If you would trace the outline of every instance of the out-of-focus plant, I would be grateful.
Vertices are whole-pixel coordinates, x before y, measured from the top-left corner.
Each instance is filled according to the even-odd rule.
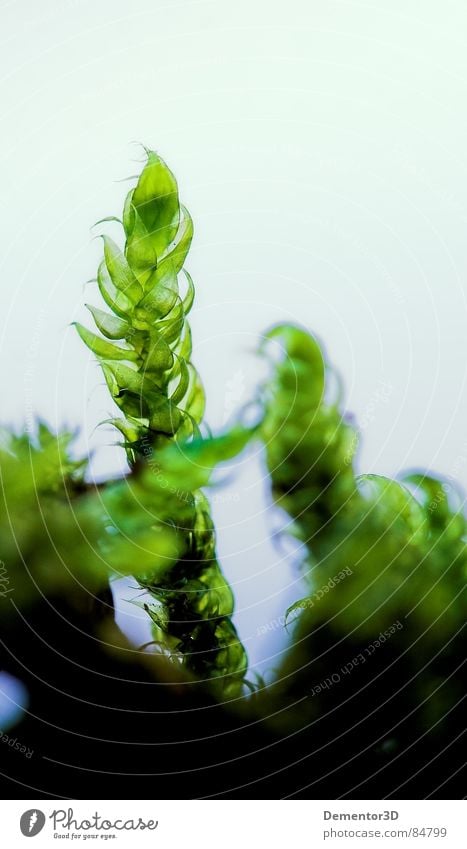
[[[278,674],[284,688],[295,692],[321,694],[321,699],[308,699],[312,712],[323,710],[323,701],[340,698],[331,688],[351,678],[352,670],[370,663],[376,648],[386,647],[380,656],[404,658],[404,675],[420,705],[425,701],[424,720],[430,725],[434,716],[441,717],[462,695],[461,681],[451,669],[459,655],[456,641],[466,622],[467,528],[460,495],[454,504],[441,480],[423,474],[407,474],[398,482],[376,475],[357,475],[354,465],[358,436],[342,414],[339,399],[332,399],[327,367],[318,343],[301,328],[285,325],[274,328],[267,337],[267,352],[281,352],[266,393],[264,418],[261,431],[266,447],[267,463],[275,502],[291,516],[291,530],[301,541],[309,594],[295,603],[287,612],[288,620],[298,619],[294,626],[294,648]]]
[[[3,566],[0,594],[2,602],[2,623],[7,625],[12,603],[21,606],[33,604],[42,597],[64,596],[78,608],[90,612],[93,600],[108,584],[109,578],[132,574],[139,569],[143,571],[173,560],[178,551],[178,540],[173,528],[166,524],[154,530],[154,518],[144,510],[144,502],[137,510],[129,497],[128,488],[121,490],[118,511],[113,505],[110,496],[112,486],[105,494],[84,482],[86,461],[74,461],[69,450],[73,438],[70,433],[54,434],[41,422],[34,435],[3,432],[0,448],[0,556]],[[123,526],[122,513],[126,522]]]

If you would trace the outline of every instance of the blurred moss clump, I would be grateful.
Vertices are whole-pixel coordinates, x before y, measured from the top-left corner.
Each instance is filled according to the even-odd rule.
[[[178,541],[172,527],[164,525],[154,513],[154,501],[135,500],[127,484],[110,485],[105,495],[99,488],[85,482],[86,461],[73,459],[71,452],[72,435],[68,433],[54,434],[40,422],[34,435],[3,432],[0,448],[0,558],[2,562],[1,598],[3,626],[7,627],[12,605],[23,607],[39,601],[43,597],[63,596],[75,605],[83,605],[87,610],[95,596],[115,577],[144,570],[172,562],[178,555]],[[120,486],[117,502],[113,497]]]
[[[269,334],[269,351],[278,342],[281,351],[265,396],[265,412],[262,430],[273,497],[292,519],[292,531],[303,543],[303,569],[310,592],[288,609],[288,623],[293,632],[293,646],[277,674],[276,691],[283,697],[306,696],[301,711],[318,717],[347,699],[355,699],[364,712],[369,682],[378,678],[378,695],[375,706],[391,705],[400,687],[403,710],[417,712],[418,721],[430,727],[434,716],[441,718],[462,696],[463,684],[458,667],[461,657],[459,641],[466,619],[466,524],[461,497],[453,504],[442,481],[423,474],[409,474],[396,481],[376,475],[358,475],[355,469],[356,433],[343,417],[338,400],[331,400],[326,378],[328,370],[316,341],[299,327],[279,326]],[[399,686],[395,688],[394,669]]]

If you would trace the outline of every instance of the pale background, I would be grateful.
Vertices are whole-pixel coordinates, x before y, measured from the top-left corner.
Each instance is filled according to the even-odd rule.
[[[466,328],[467,223],[467,6],[460,0],[368,0],[364,2],[246,0],[133,0],[22,1],[1,3],[0,97],[1,193],[2,421],[20,426],[37,411],[53,425],[80,428],[79,450],[94,450],[93,473],[121,472],[125,464],[110,431],[95,426],[113,411],[98,368],[68,324],[84,315],[83,300],[99,303],[94,287],[83,283],[94,276],[101,247],[89,225],[107,214],[119,214],[128,185],[117,181],[140,170],[141,142],[158,150],[176,173],[183,199],[195,218],[196,236],[188,265],[197,286],[197,305],[192,316],[196,363],[207,385],[209,423],[217,430],[252,393],[262,371],[254,353],[260,333],[276,320],[299,320],[324,340],[327,354],[345,379],[346,405],[363,427],[362,469],[393,475],[403,467],[423,466],[467,482]],[[297,573],[284,547],[269,542],[279,520],[267,506],[261,463],[250,457],[214,505],[222,561],[237,595],[237,621],[255,667],[264,672],[274,668],[286,639],[282,628],[258,638],[256,629],[276,618],[301,594]],[[130,627],[134,608],[121,602],[120,620]]]

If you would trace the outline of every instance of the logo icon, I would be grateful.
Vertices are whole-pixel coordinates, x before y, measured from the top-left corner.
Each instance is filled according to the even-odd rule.
[[[44,826],[46,818],[44,813],[37,809],[32,809],[24,812],[21,817],[20,822],[20,828],[23,835],[27,837],[33,837],[40,833]]]

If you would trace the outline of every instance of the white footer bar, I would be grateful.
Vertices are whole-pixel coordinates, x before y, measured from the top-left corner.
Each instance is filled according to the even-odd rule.
[[[466,805],[465,801],[282,801],[239,801],[235,800],[197,801],[164,800],[160,801],[95,800],[65,801],[16,801],[1,801],[1,846],[9,847],[31,845],[37,848],[62,845],[111,846],[121,849],[152,846],[165,849],[253,849],[260,846],[269,849],[285,849],[290,846],[313,849],[323,846],[389,849],[393,847],[438,847],[444,849],[467,846],[465,819]]]

